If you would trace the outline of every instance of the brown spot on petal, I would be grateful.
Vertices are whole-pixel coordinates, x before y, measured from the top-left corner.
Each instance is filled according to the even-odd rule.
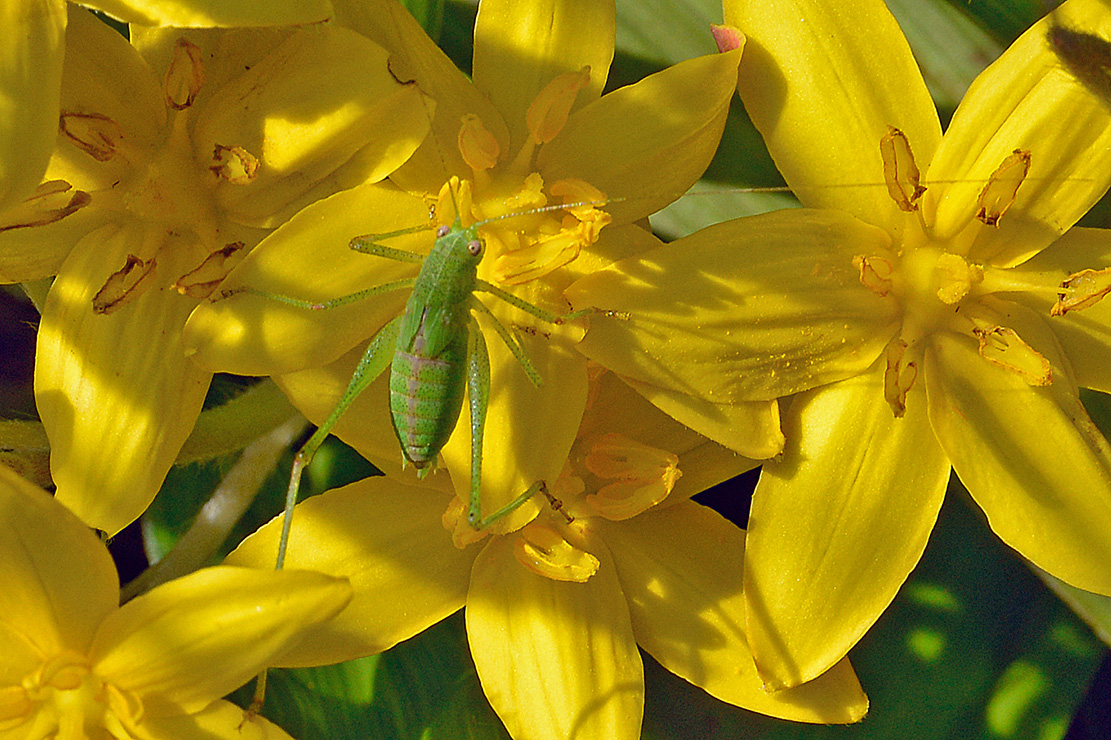
[[[143,293],[149,285],[148,279],[153,273],[155,262],[154,258],[144,261],[133,255],[128,255],[125,265],[119,270],[112,274],[93,298],[93,311],[97,314],[108,314],[117,310]]]
[[[1024,180],[1029,170],[1031,161],[1031,152],[1015,149],[992,174],[979,196],[976,218],[985,224],[991,226],[997,226],[999,221],[1016,199],[1018,189]]]
[[[200,300],[209,296],[219,285],[246,254],[244,242],[233,242],[212,253],[196,268],[178,279],[172,287],[183,295]]]
[[[245,185],[251,182],[257,175],[259,164],[258,159],[248,151],[238,146],[228,147],[217,143],[214,148],[213,157],[215,164],[209,167],[212,172],[222,179],[237,185]]]
[[[123,136],[122,130],[116,122],[102,114],[66,112],[62,111],[59,123],[60,133],[81,149],[98,161],[107,161],[116,155]]]
[[[72,190],[72,186],[64,180],[50,180],[40,184],[33,194],[21,203],[5,211],[0,222],[0,232],[20,228],[43,226],[60,220],[74,213],[91,202],[91,197],[86,191]]]

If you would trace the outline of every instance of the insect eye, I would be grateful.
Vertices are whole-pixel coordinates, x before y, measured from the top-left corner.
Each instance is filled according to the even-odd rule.
[[[482,253],[483,247],[481,240],[473,240],[468,243],[468,247],[467,248],[470,255],[477,257]]]
[[[437,233],[437,238],[441,238],[447,235],[450,231],[450,227],[446,225],[442,225],[437,228],[436,235]]]

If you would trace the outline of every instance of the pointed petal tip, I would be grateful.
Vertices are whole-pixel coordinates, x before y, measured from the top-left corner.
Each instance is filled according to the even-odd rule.
[[[745,40],[745,36],[739,29],[726,25],[711,24],[711,31],[719,52],[727,52],[743,47]]]

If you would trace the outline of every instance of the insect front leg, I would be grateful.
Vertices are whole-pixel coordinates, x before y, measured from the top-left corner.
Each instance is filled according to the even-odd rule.
[[[476,290],[490,293],[505,302],[549,324],[558,325],[598,312],[596,308],[586,308],[564,314],[558,314],[535,305],[485,280],[478,279]]]
[[[380,240],[417,233],[429,230],[429,226],[420,226],[389,232],[362,235],[353,238],[348,246],[353,250],[365,254],[401,261],[419,263],[423,261],[424,257],[416,253],[387,246],[377,242]]]

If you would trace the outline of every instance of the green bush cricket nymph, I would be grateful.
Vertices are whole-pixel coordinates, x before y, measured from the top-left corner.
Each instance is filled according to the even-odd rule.
[[[561,314],[542,308],[477,276],[485,245],[478,231],[489,223],[531,214],[594,206],[620,199],[605,199],[545,206],[489,218],[463,226],[456,206],[453,224],[438,226],[432,248],[427,256],[383,244],[390,239],[429,230],[427,225],[355,237],[348,246],[361,254],[421,265],[418,274],[319,302],[250,289],[244,291],[305,310],[327,310],[407,288],[412,290],[402,313],[389,321],[372,337],[341,397],[307,442],[296,453],[291,471],[278,562],[283,562],[302,472],[343,414],[373,381],[388,369],[391,422],[406,463],[413,463],[421,476],[435,468],[438,455],[458,423],[465,395],[469,400],[471,443],[469,496],[467,500],[467,522],[479,531],[508,515],[539,492],[557,509],[560,503],[548,495],[544,480],[537,480],[497,511],[482,514],[482,454],[485,422],[490,395],[490,363],[486,342],[475,315],[483,313],[533,385],[540,387],[543,382],[514,328],[507,327],[475,294],[487,293],[529,316],[554,326],[591,314],[593,309]]]

